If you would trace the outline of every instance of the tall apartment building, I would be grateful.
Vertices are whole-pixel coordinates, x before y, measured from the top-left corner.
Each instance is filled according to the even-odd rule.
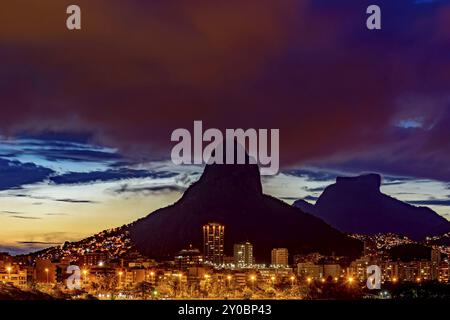
[[[244,242],[242,243],[234,244],[234,264],[239,267],[247,267],[253,265],[254,262],[253,257],[253,245],[249,242]]]
[[[223,264],[224,256],[224,231],[225,227],[218,223],[209,223],[203,226],[203,230],[204,260],[216,264]]]
[[[288,266],[288,249],[286,248],[273,248],[271,252],[271,264],[275,266],[279,266],[284,267]]]

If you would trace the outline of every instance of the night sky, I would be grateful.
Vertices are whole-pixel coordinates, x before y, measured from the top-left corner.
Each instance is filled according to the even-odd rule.
[[[427,206],[450,219],[450,1],[440,0],[353,1],[319,0],[200,0],[196,1],[92,0],[8,1],[0,5],[0,250],[21,252],[83,237],[107,228],[131,222],[157,208],[173,203],[202,172],[202,167],[173,165],[170,161],[170,133],[177,128],[192,128],[194,120],[201,120],[207,128],[280,128],[280,159],[283,171],[277,176],[263,178],[264,191],[289,202],[302,197],[314,203],[324,186],[331,184],[337,175],[350,175],[376,171],[384,176],[383,192],[413,204]],[[73,32],[65,28],[66,6],[77,3],[82,8],[82,30]],[[382,8],[382,30],[370,31],[366,28],[366,6],[377,3]]]

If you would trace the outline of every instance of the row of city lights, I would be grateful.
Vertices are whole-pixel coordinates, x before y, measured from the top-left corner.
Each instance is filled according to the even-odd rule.
[[[347,278],[347,283],[351,284],[356,280],[351,276]],[[82,272],[86,280],[86,277],[89,271],[85,268]],[[250,279],[253,283],[256,279],[256,276],[251,274]],[[44,269],[47,275],[47,281],[48,283],[49,270],[50,269],[46,268]],[[181,279],[183,275],[183,273],[179,273],[177,274],[172,275],[178,277]],[[7,269],[9,277],[12,270],[11,266],[6,268]],[[310,276],[306,280],[309,285],[313,280]],[[293,285],[296,278],[293,276],[291,276],[290,279]],[[205,273],[204,278],[208,281],[210,277],[210,275],[206,274]],[[394,283],[395,283],[399,280],[395,277],[390,280]],[[123,274],[123,271],[119,271],[118,273],[120,280]],[[154,271],[150,272],[150,276],[153,278],[155,275]],[[421,282],[422,280],[419,276],[417,279],[416,277],[416,282]],[[229,282],[232,278],[231,274],[229,276],[228,274],[227,279]],[[99,262],[98,266],[102,267],[104,264],[103,262]],[[271,280],[273,282],[277,279],[273,276],[272,275]],[[320,278],[322,283],[326,282],[325,278]],[[335,283],[339,280],[336,276],[334,279]]]

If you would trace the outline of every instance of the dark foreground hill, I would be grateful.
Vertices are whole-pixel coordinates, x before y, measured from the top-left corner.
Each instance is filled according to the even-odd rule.
[[[233,243],[247,240],[254,244],[254,255],[258,261],[270,261],[270,252],[272,248],[287,247],[291,256],[296,253],[320,252],[326,254],[334,254],[357,256],[363,247],[359,241],[350,238],[328,225],[320,219],[291,206],[277,199],[263,194],[257,165],[214,165],[207,165],[201,178],[187,190],[179,201],[168,207],[160,209],[137,221],[129,226],[130,236],[140,252],[153,258],[169,258],[190,244],[202,249],[202,225],[212,221],[225,224],[225,253],[231,256]]]
[[[10,285],[0,283],[0,301],[7,300],[54,300],[55,298],[45,293],[35,290],[27,290],[25,291]]]

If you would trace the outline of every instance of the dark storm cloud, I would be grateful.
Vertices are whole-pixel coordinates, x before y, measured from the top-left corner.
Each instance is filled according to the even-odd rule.
[[[20,139],[36,141],[45,141],[46,145],[63,146],[70,145],[68,146],[73,146],[76,144],[90,144],[93,140],[93,134],[89,133],[79,133],[61,132],[44,131],[35,133],[29,132],[24,132],[17,135],[17,138]]]
[[[323,191],[325,187],[309,187],[306,186],[302,187],[303,190],[311,192],[321,192]]]
[[[183,186],[173,185],[166,185],[150,186],[140,187],[132,186],[128,184],[124,184],[112,191],[118,194],[130,193],[139,194],[151,194],[160,193],[179,192],[183,192],[187,189]]]
[[[17,219],[32,220],[39,220],[43,218],[38,217],[24,216],[16,215],[12,215],[9,217]]]
[[[53,172],[52,170],[30,163],[24,163],[17,161],[11,161],[0,158],[0,190],[6,190],[12,188],[16,188],[26,184],[29,184],[43,181],[47,179]]]
[[[178,0],[152,1],[78,0],[83,12],[83,31],[69,33],[64,26],[65,3],[54,0],[29,2],[25,10],[20,2],[2,3],[0,37],[0,58],[3,63],[0,73],[0,126],[4,134],[13,135],[19,132],[62,131],[93,133],[97,141],[120,148],[120,152],[128,157],[168,157],[170,132],[177,127],[191,127],[193,120],[203,120],[206,127],[229,128],[241,127],[281,128],[281,161],[284,166],[298,165],[333,164],[337,170],[378,171],[385,173],[450,181],[449,105],[450,67],[450,7],[448,1],[417,4],[413,1],[377,1],[383,11],[383,30],[370,33],[365,27],[367,1],[293,0],[196,1]],[[401,125],[414,122],[421,125],[413,130]]]
[[[34,196],[30,194],[22,193],[10,193],[9,196],[12,196],[20,198],[38,199],[41,200],[47,200],[59,202],[76,203],[82,203],[80,204],[87,203],[85,204],[92,203],[98,203],[95,201],[82,199],[62,198],[61,199],[44,196]]]
[[[52,200],[59,202],[74,203],[81,204],[98,203],[95,201],[87,200],[75,199],[66,198],[62,199],[49,199]]]
[[[405,201],[413,205],[432,206],[450,206],[450,199],[429,199],[425,200],[415,200]]]
[[[151,178],[155,179],[170,178],[179,174],[171,172],[165,171],[157,171],[137,170],[127,169],[121,168],[123,169],[118,169],[103,171],[87,172],[85,173],[73,172],[53,177],[49,179],[54,183],[59,184],[68,184],[85,183],[105,181],[112,181],[124,179],[137,178]]]
[[[308,180],[310,181],[325,182],[336,179],[337,175],[336,173],[327,172],[322,170],[318,170],[296,169],[292,169],[294,170],[289,170],[283,171],[283,173],[289,175],[299,177],[304,177]]]
[[[71,150],[65,149],[61,145],[61,148],[57,149],[49,149],[36,151],[32,149],[24,149],[24,152],[32,153],[36,153],[45,158],[51,161],[65,160],[80,161],[91,161],[95,162],[107,160],[115,160],[120,159],[119,155],[108,152],[99,151],[91,150]]]
[[[8,214],[24,214],[24,212],[12,211],[0,211],[1,213]]]
[[[122,161],[122,157],[112,149],[101,147],[91,143],[89,139],[79,135],[64,133],[59,134],[53,133],[45,133],[34,135],[26,135],[22,134],[13,140],[0,140],[0,145],[4,151],[0,155],[0,157],[7,158],[14,158],[24,154],[31,155],[52,161],[58,161],[62,160],[77,161],[100,162],[109,161],[112,163]]]
[[[0,211],[0,214],[6,214],[10,216],[10,217],[26,219],[41,219],[39,218],[27,217],[23,216],[31,213],[26,212],[10,211]],[[67,216],[70,214],[64,213],[44,213],[44,215],[49,216]]]

